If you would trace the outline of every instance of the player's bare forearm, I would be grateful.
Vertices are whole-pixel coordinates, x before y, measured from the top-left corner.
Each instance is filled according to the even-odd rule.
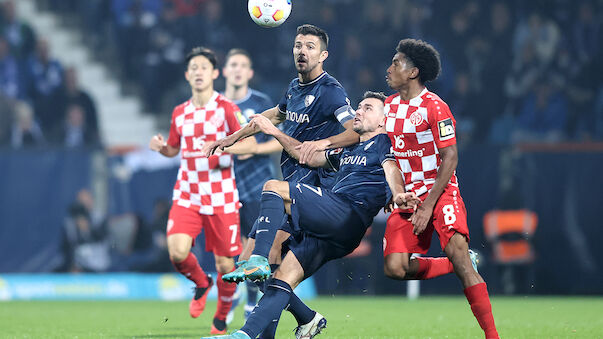
[[[446,187],[456,168],[458,163],[458,152],[457,145],[453,145],[439,149],[439,153],[442,160],[438,170],[435,182],[423,203],[427,207],[433,208]]]
[[[353,121],[349,120],[343,125],[346,129],[345,131],[337,135],[326,138],[330,142],[325,148],[333,148],[346,147],[357,143],[360,141],[358,132],[357,134],[353,129]]]
[[[166,141],[162,135],[159,133],[152,137],[149,143],[149,148],[154,151],[158,152],[163,155],[170,158],[175,156],[180,152],[180,147],[175,147],[168,145]]]
[[[231,146],[225,148],[224,151],[228,153],[239,155],[244,154],[257,154],[258,145],[254,137],[247,137],[247,138],[240,140]]]
[[[279,141],[275,139],[262,143],[258,143],[257,149],[255,154],[269,154],[279,152],[283,150],[283,148]]]
[[[349,120],[343,125],[346,129],[345,131],[337,135],[324,139],[312,141],[306,141],[296,148],[301,151],[300,156],[298,160],[300,164],[304,164],[309,165],[316,153],[320,153],[325,150],[331,148],[337,148],[349,146],[359,142],[359,135],[353,131],[353,121]]]
[[[180,148],[176,148],[169,145],[164,145],[159,151],[159,153],[165,156],[170,158],[174,157],[179,154],[180,150]]]
[[[283,148],[290,156],[299,161],[301,154],[298,146],[301,145],[301,142],[289,136],[282,131],[278,130],[277,132],[273,134],[276,140],[281,144]],[[323,151],[319,153],[314,153],[306,164],[311,167],[322,167],[327,165],[326,158]]]
[[[278,106],[275,107],[267,110],[262,113],[262,115],[266,116],[275,126],[281,123],[286,119],[286,115],[280,112],[278,108]]]
[[[402,175],[400,170],[397,166],[394,160],[389,160],[384,162],[382,166],[383,166],[386,180],[391,191],[393,196],[395,196],[400,193],[404,193],[405,191]]]

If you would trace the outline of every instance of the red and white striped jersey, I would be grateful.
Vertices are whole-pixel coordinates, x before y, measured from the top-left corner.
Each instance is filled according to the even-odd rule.
[[[215,91],[211,98],[204,107],[198,108],[189,100],[175,107],[172,116],[169,136],[167,144],[181,150],[181,163],[173,194],[174,203],[184,207],[196,210],[201,214],[213,215],[235,212],[239,207],[239,200],[232,163],[232,155],[224,153],[220,155],[213,155],[208,158],[201,153],[201,148],[205,143],[221,139],[239,130],[241,122],[246,121],[236,105]]]
[[[391,140],[393,151],[404,178],[406,191],[413,191],[419,196],[429,191],[434,184],[441,161],[438,149],[456,144],[455,128],[456,122],[447,104],[436,95],[425,88],[418,96],[408,101],[401,100],[399,94],[395,94],[387,98],[385,102],[385,111],[387,115],[386,124],[386,130]],[[452,176],[448,184],[458,186],[456,171]]]

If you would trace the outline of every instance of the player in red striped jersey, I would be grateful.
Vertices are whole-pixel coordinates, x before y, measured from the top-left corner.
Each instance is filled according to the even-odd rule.
[[[168,141],[159,134],[151,139],[149,147],[167,157],[174,157],[181,151],[181,164],[174,189],[172,205],[167,226],[167,241],[169,256],[176,270],[196,284],[195,294],[189,305],[190,316],[197,318],[205,308],[205,301],[213,282],[211,278],[202,270],[196,257],[190,250],[202,228],[205,229],[206,250],[214,253],[217,273],[218,303],[211,330],[212,334],[226,334],[225,319],[232,305],[232,297],[236,289],[236,284],[226,282],[221,279],[222,275],[231,272],[234,268],[234,256],[240,254],[242,249],[240,237],[239,200],[232,163],[232,154],[224,153],[207,157],[201,150],[204,144],[223,138],[239,130],[246,121],[235,104],[214,90],[213,84],[219,73],[214,52],[206,48],[196,47],[186,57],[187,66],[185,76],[191,88],[192,95],[190,99],[174,108]],[[229,153],[235,154],[242,147],[246,150],[258,148],[254,138],[247,138],[227,149]]]
[[[435,79],[441,70],[439,54],[430,44],[414,39],[403,39],[398,45],[390,66],[387,70],[386,80],[390,88],[398,92],[387,99],[385,109],[387,115],[386,130],[391,140],[394,154],[403,176],[406,191],[415,193],[423,202],[414,210],[395,209],[388,219],[384,240],[385,273],[388,277],[401,280],[428,279],[455,271],[461,281],[466,297],[477,320],[484,331],[486,338],[499,338],[495,325],[486,284],[473,265],[468,245],[469,239],[465,205],[461,197],[455,171],[458,161],[455,131],[456,122],[445,102],[435,94],[427,90],[425,83]],[[412,253],[426,254],[429,248],[434,228],[438,234],[441,246],[447,257],[440,258],[426,257],[411,258]]]

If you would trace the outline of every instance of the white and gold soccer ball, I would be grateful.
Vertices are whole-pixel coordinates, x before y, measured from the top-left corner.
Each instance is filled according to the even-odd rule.
[[[284,23],[291,13],[291,0],[248,0],[248,11],[251,18],[255,23],[263,27],[276,27]]]

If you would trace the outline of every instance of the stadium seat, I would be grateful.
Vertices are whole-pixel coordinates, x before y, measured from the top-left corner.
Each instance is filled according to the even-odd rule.
[[[533,261],[535,256],[531,241],[536,230],[538,222],[538,217],[534,212],[522,209],[523,210],[494,210],[485,214],[483,222],[485,235],[493,250],[493,256],[494,262],[503,268],[503,286],[505,293],[512,294],[516,291],[515,286],[514,272],[516,267],[521,266],[525,266],[529,269]]]

